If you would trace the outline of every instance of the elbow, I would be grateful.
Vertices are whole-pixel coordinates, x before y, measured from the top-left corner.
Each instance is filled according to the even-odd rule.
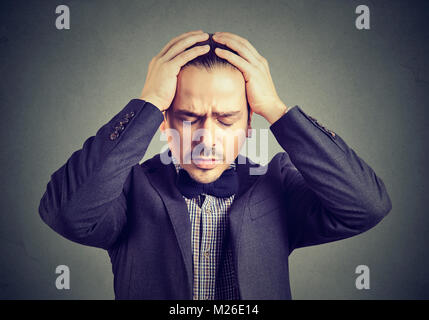
[[[380,220],[387,216],[388,214],[392,209],[392,203],[389,195],[385,189],[381,193],[378,200],[374,202],[374,209],[375,213],[380,219]]]
[[[107,249],[114,243],[121,230],[122,225],[122,221],[117,221],[113,219],[111,214],[107,213],[100,217],[94,217],[91,211],[82,211],[75,207],[71,206],[67,206],[59,214],[55,222],[55,231],[67,239],[83,245]]]
[[[392,203],[390,197],[386,192],[382,202],[382,206],[380,212],[383,217],[387,215],[392,209]]]
[[[392,209],[392,203],[390,198],[387,192],[383,192],[381,196],[377,199],[372,198],[372,200],[369,205],[366,206],[367,219],[366,220],[366,229],[369,229],[375,226],[389,214]]]
[[[40,201],[39,205],[38,210],[39,215],[43,222],[49,226],[52,227],[53,220],[54,215],[52,212],[52,210],[49,210],[49,207],[47,201],[47,193],[45,193]]]
[[[70,215],[70,211],[68,207],[64,207],[60,209],[55,209],[47,200],[46,193],[41,200],[38,209],[39,215],[44,222],[46,224],[54,231],[64,237],[72,241],[76,242],[80,242],[84,240],[87,236],[87,230],[81,228],[77,228],[75,221],[72,220],[73,214]]]

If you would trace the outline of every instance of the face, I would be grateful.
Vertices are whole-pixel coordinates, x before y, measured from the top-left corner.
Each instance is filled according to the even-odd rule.
[[[173,155],[194,180],[204,183],[215,181],[229,166],[238,155],[250,129],[251,113],[248,119],[248,113],[244,79],[241,71],[226,67],[221,67],[208,71],[204,68],[198,68],[194,66],[189,66],[179,71],[176,94],[172,104],[168,110],[161,128],[167,135],[170,149]]]

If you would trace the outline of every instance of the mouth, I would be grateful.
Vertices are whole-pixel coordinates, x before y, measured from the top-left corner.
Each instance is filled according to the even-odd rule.
[[[216,158],[205,158],[199,157],[201,158],[194,158],[193,161],[194,165],[199,168],[204,169],[213,169],[217,165],[221,163],[222,163],[222,159]]]

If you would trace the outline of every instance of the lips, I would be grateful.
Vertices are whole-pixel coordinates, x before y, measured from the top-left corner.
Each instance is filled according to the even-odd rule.
[[[221,159],[215,158],[195,158],[194,157],[193,162],[197,167],[204,169],[212,169],[218,164],[221,162]]]

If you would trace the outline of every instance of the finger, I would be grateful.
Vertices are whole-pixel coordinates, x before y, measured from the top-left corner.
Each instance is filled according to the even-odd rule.
[[[190,31],[182,34],[170,40],[159,53],[158,56],[161,57],[177,42],[191,35],[199,34],[204,32],[201,30],[193,30],[195,31]]]
[[[247,47],[241,42],[231,37],[225,36],[216,36],[212,38],[217,42],[225,45],[238,53],[239,55],[250,63],[254,65],[256,65],[261,62],[257,59],[257,58],[248,47]]]
[[[178,55],[173,59],[170,61],[173,63],[178,67],[178,70],[188,62],[192,60],[200,55],[207,53],[210,49],[210,45],[206,45],[202,46],[197,46],[191,49],[185,51]]]
[[[179,41],[172,46],[162,58],[164,60],[168,61],[172,59],[179,54],[196,43],[199,42],[207,40],[210,36],[206,33],[200,33],[202,34],[197,34],[189,36]]]
[[[244,77],[246,82],[250,79],[250,70],[251,72],[250,66],[251,66],[246,60],[239,56],[231,52],[231,51],[218,48],[215,48],[215,53],[220,57],[228,61],[239,69],[242,73]]]
[[[216,40],[216,38],[218,35],[224,38],[228,38],[233,39],[238,42],[245,46],[258,60],[261,56],[254,46],[246,39],[235,34],[228,32],[217,32],[216,34],[215,32],[214,40]]]

